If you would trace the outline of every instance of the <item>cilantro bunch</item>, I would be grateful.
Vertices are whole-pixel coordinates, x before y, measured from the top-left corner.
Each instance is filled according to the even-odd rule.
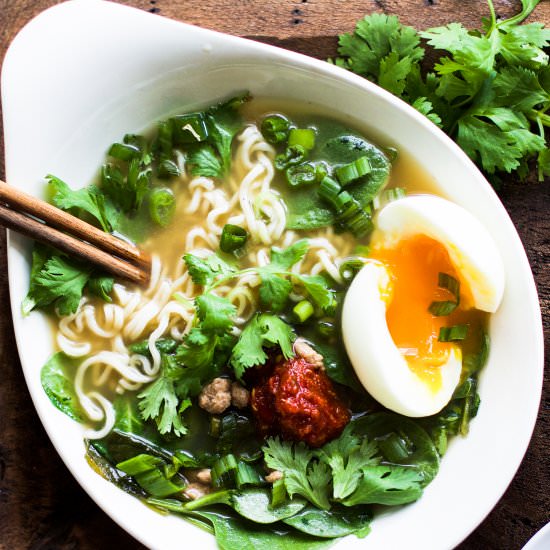
[[[550,151],[545,130],[550,124],[550,70],[545,50],[550,44],[550,30],[539,23],[521,24],[537,6],[540,0],[521,0],[522,12],[506,20],[498,20],[491,0],[487,0],[491,17],[482,21],[482,30],[467,30],[460,22],[419,32],[412,27],[401,25],[397,17],[380,14],[372,14],[359,21],[354,33],[341,35],[339,39],[339,57],[334,60],[336,64],[371,80],[406,101],[443,129],[491,179],[494,185],[499,183],[498,172],[516,173],[522,181],[529,174],[529,162],[536,161],[540,181],[550,174]],[[445,52],[429,72],[423,73],[424,48],[420,45],[422,37],[433,48]]]
[[[203,258],[187,253],[184,258],[193,282],[202,287],[202,292],[194,299],[195,315],[193,326],[180,345],[167,346],[165,342],[159,343],[162,359],[160,376],[138,395],[141,415],[144,420],[153,419],[162,434],[172,432],[177,435],[184,435],[187,431],[180,414],[192,404],[190,398],[199,394],[204,384],[222,372],[226,365],[230,365],[233,377],[240,379],[248,368],[265,363],[267,357],[266,348],[278,347],[286,358],[293,356],[292,345],[295,336],[291,326],[277,315],[284,311],[292,290],[306,292],[319,311],[326,313],[335,307],[335,292],[322,276],[303,275],[289,270],[304,257],[308,249],[308,240],[300,240],[285,249],[271,249],[271,263],[265,266],[237,269],[215,254]],[[252,273],[260,278],[259,293],[260,311],[249,320],[237,338],[235,322],[236,309],[229,299],[216,293],[216,289],[230,281]]]

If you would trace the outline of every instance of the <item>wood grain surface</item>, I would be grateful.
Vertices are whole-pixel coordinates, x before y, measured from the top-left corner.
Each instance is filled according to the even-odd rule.
[[[0,303],[3,309],[0,318],[0,516],[0,548],[7,550],[32,549],[79,550],[141,547],[98,508],[77,484],[59,458],[40,424],[24,382],[15,345],[9,307],[8,283],[6,274],[5,233],[0,232]],[[470,27],[478,26],[481,17],[489,14],[483,0],[374,0],[354,1],[332,0],[129,0],[122,3],[175,19],[217,30],[266,42],[323,59],[336,53],[337,35],[352,30],[356,20],[372,11],[399,15],[403,22],[422,28],[460,20]],[[462,550],[519,550],[531,536],[550,519],[550,440],[549,364],[547,359],[544,389],[538,421],[529,449],[517,474],[504,496],[483,523],[458,547]],[[538,288],[543,314],[546,345],[550,340],[550,277],[548,267],[550,252],[550,187],[547,182],[520,186],[509,180],[501,193],[501,198],[517,228],[526,249]],[[0,0],[0,59],[19,29],[35,15],[58,2],[47,0]],[[517,10],[520,1],[494,0],[498,15],[508,16]],[[550,1],[544,0],[530,18],[550,25]],[[445,529],[444,525],[429,525],[426,530]],[[0,177],[4,177],[3,164],[0,160]]]

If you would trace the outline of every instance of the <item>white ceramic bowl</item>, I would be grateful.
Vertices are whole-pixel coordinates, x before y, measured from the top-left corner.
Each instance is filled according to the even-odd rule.
[[[86,184],[92,178],[109,144],[128,131],[139,130],[174,110],[203,106],[246,88],[255,96],[276,96],[326,106],[327,111],[360,127],[370,128],[412,154],[438,182],[444,195],[471,211],[485,224],[499,246],[506,268],[507,284],[503,304],[491,323],[492,351],[480,381],[481,407],[467,438],[453,441],[436,478],[418,502],[378,517],[368,538],[361,540],[351,536],[338,546],[349,548],[445,549],[458,544],[484,519],[503,493],[513,477],[527,447],[537,415],[543,372],[543,344],[539,305],[529,265],[516,231],[495,193],[463,152],[422,115],[381,89],[348,72],[298,54],[178,23],[119,5],[93,0],[76,0],[49,9],[28,24],[15,39],[6,56],[2,73],[2,94],[8,182],[40,197],[45,174],[53,173],[74,185]],[[8,256],[12,310],[18,347],[28,387],[39,415],[57,451],[80,484],[103,509],[128,532],[151,548],[190,548],[215,548],[214,538],[180,518],[157,514],[95,474],[85,462],[81,427],[54,408],[40,387],[40,369],[52,351],[52,334],[46,319],[39,312],[22,319],[19,306],[27,290],[31,247],[29,241],[10,232]]]

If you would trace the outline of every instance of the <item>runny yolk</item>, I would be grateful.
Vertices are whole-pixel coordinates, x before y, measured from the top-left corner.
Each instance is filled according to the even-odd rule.
[[[424,235],[418,235],[401,241],[392,249],[382,249],[373,251],[371,257],[384,263],[390,269],[393,286],[391,298],[386,315],[389,330],[394,342],[408,362],[409,368],[436,392],[442,385],[440,368],[447,360],[452,344],[438,341],[440,327],[452,325],[452,316],[435,316],[430,313],[429,306],[434,301],[455,300],[454,296],[447,290],[438,287],[438,275],[441,271],[459,279],[458,275],[451,262],[447,251],[441,243]]]

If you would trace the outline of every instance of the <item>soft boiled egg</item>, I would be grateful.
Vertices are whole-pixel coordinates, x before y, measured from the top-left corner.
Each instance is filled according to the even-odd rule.
[[[368,261],[351,283],[345,298],[342,317],[343,336],[347,352],[360,381],[368,392],[384,406],[398,413],[413,417],[429,416],[438,412],[448,403],[461,378],[463,349],[460,343],[438,341],[440,328],[461,325],[468,325],[468,338],[461,344],[474,346],[481,337],[487,314],[498,309],[504,290],[504,268],[496,245],[487,231],[475,217],[463,208],[445,199],[430,195],[417,195],[398,199],[386,205],[377,215],[376,228],[371,240],[371,253]],[[459,305],[448,315],[434,315],[429,310],[431,302],[456,301],[451,291],[438,286],[439,273],[443,273],[460,283]]]

